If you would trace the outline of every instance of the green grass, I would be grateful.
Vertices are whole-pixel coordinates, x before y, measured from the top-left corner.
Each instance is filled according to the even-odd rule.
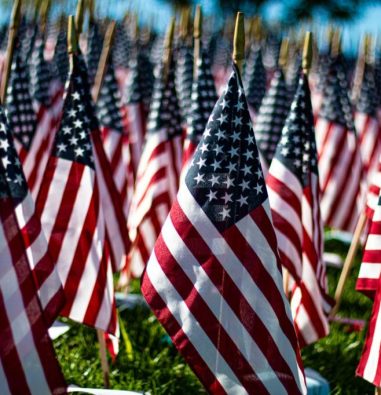
[[[121,349],[115,363],[110,363],[111,371],[111,388],[141,391],[150,391],[151,395],[166,394],[201,394],[205,393],[197,378],[176,351],[162,328],[152,314],[142,307],[122,312],[121,317],[126,328],[133,350],[132,354],[127,352],[123,342],[121,342]],[[360,395],[374,394],[374,387],[362,379],[355,377],[355,370],[361,354],[365,332],[351,332],[349,327],[332,323],[330,335],[316,343],[305,348],[302,352],[305,367],[313,368],[322,374],[330,383],[332,394],[347,394]],[[73,323],[72,329],[55,341],[55,348],[67,382],[84,387],[103,387],[103,382],[99,356],[99,350],[95,330]],[[371,309],[371,302],[364,296],[354,290],[360,259],[360,254],[346,287],[339,315],[344,317],[368,319]],[[345,257],[346,247],[337,242],[330,241],[325,248],[329,251],[335,251]],[[328,274],[330,291],[332,295],[338,279],[339,270],[329,269]],[[139,292],[139,282],[133,282],[132,292]]]

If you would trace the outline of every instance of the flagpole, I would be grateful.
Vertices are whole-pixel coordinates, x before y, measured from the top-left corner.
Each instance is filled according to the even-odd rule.
[[[99,95],[103,82],[107,69],[108,61],[110,56],[113,40],[115,35],[116,25],[116,21],[111,21],[108,26],[107,29],[104,40],[103,45],[101,56],[99,62],[94,84],[93,93],[93,99],[95,103],[97,102]]]
[[[335,294],[335,304],[333,308],[330,313],[329,318],[332,319],[335,317],[340,306],[345,285],[347,279],[350,271],[353,265],[356,253],[360,242],[360,238],[367,221],[367,217],[364,212],[363,212],[359,218],[355,230],[348,253],[344,262],[343,266],[336,289]]]
[[[244,15],[242,12],[238,12],[236,18],[233,42],[233,53],[232,57],[233,61],[239,70],[240,73],[242,73],[242,69],[245,56],[245,36],[244,19]]]
[[[109,388],[110,386],[110,370],[108,361],[107,356],[106,344],[104,336],[104,331],[100,329],[97,329],[97,336],[99,344],[99,350],[101,365],[102,370],[103,374],[103,380],[105,389]]]
[[[4,69],[3,77],[2,77],[0,93],[1,98],[1,102],[3,105],[5,104],[7,87],[10,74],[13,56],[16,38],[19,25],[20,21],[21,11],[21,0],[16,0],[13,7],[10,25],[9,30],[9,35],[6,54]]]
[[[164,55],[163,60],[164,64],[163,77],[165,81],[167,79],[170,65],[170,61],[172,52],[172,47],[174,35],[175,25],[175,17],[172,17],[170,23],[168,27],[164,44]]]
[[[197,5],[195,13],[194,22],[193,36],[194,40],[194,61],[193,78],[195,82],[197,79],[197,66],[198,60],[200,57],[201,46],[202,26],[202,15],[201,6]]]

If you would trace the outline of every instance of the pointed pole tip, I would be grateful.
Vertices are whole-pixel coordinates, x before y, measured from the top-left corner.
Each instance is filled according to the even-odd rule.
[[[305,34],[303,51],[302,64],[302,69],[307,75],[311,67],[313,54],[313,49],[312,42],[313,40],[312,33],[309,31]]]
[[[244,15],[242,12],[238,12],[236,18],[233,43],[233,53],[232,57],[234,62],[237,66],[241,73],[242,71],[242,65],[245,58],[245,34],[244,19]]]

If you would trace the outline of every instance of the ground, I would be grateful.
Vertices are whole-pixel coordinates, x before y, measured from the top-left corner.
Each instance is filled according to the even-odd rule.
[[[130,342],[122,341],[120,352],[115,362],[111,364],[111,388],[141,391],[149,391],[152,395],[191,394],[206,393],[198,380],[173,347],[165,332],[152,314],[142,307],[122,312],[121,317]],[[351,327],[340,324],[332,324],[330,335],[302,351],[304,365],[318,371],[329,381],[332,395],[361,395],[374,394],[374,387],[362,379],[355,377],[355,370],[360,357],[364,341],[365,331],[353,331]],[[96,330],[73,323],[73,328],[55,341],[55,348],[67,382],[76,384],[82,387],[102,388],[103,382],[98,350]],[[339,312],[340,316],[367,320],[371,310],[371,303],[369,299],[354,290],[355,281],[361,257],[359,253],[345,290],[343,301]],[[335,241],[331,241],[326,244],[326,250],[339,253],[344,257],[347,249],[345,245]],[[339,273],[337,269],[328,269],[328,277],[331,294],[333,294]],[[139,292],[139,282],[133,282],[132,292]]]

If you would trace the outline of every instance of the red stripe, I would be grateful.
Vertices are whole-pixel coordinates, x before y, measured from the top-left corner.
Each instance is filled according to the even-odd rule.
[[[286,202],[292,207],[299,217],[301,217],[301,206],[300,197],[297,196],[293,190],[289,188],[287,184],[287,180],[283,181],[284,180],[280,180],[274,176],[269,172],[266,179],[266,183],[280,198]]]
[[[318,155],[318,160],[320,160],[320,158],[324,152],[328,141],[330,141],[333,127],[334,127],[334,124],[330,122],[326,124],[326,131],[324,135],[324,137],[321,143],[320,149],[320,153]],[[316,128],[318,133],[322,133],[320,129],[319,131],[319,128]],[[316,119],[319,120],[319,118]]]
[[[141,290],[144,296],[153,311],[172,339],[173,342],[185,359],[189,366],[191,366],[197,376],[209,392],[216,395],[227,395],[225,391],[213,373],[208,366],[200,356],[197,350],[193,345],[169,310],[166,304],[155,289],[147,275],[143,275]]]
[[[69,314],[74,302],[79,285],[82,282],[87,280],[83,278],[83,273],[85,268],[91,247],[94,243],[94,235],[97,225],[100,207],[99,198],[99,192],[95,183],[94,185],[90,202],[77,245],[72,247],[76,249],[75,251],[68,275],[64,286],[64,290],[66,298],[66,302],[61,314],[69,317]],[[77,202],[78,205],[81,202]],[[95,323],[89,323],[90,325]]]

